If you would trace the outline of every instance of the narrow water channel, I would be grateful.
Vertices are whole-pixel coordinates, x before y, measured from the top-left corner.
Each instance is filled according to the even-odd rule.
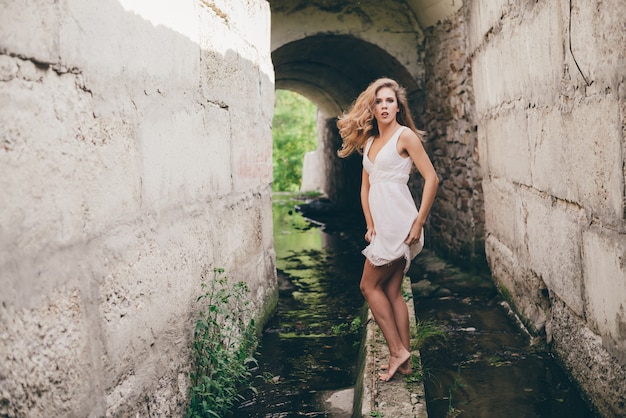
[[[273,203],[274,231],[279,287],[279,302],[274,316],[265,327],[259,351],[259,365],[254,370],[254,384],[258,393],[248,392],[233,413],[236,418],[351,417],[352,389],[354,385],[360,335],[349,330],[364,313],[364,302],[358,288],[363,262],[361,251],[366,242],[362,239],[363,226],[360,214],[337,217],[323,225],[305,219],[293,208],[306,202],[296,195],[276,194]],[[429,418],[600,418],[583,399],[579,391],[544,345],[533,342],[504,304],[488,274],[465,272],[445,262],[426,249],[415,260],[409,272],[415,303],[416,318],[421,321],[431,321],[444,329],[449,340],[445,343],[427,341],[421,350]],[[339,405],[327,401],[338,398]]]
[[[444,262],[426,249],[415,261],[412,269],[417,272],[412,278],[412,283],[417,318],[426,321],[433,321],[445,330],[448,337],[447,345],[436,342],[426,343],[421,351],[421,358],[425,371],[425,388],[429,418],[471,417],[476,418],[600,418],[583,400],[579,391],[543,343],[533,341],[499,294],[488,274],[468,273]]]
[[[363,312],[364,301],[359,289],[362,260],[360,253],[361,242],[354,240],[350,230],[354,225],[355,219],[346,220],[341,230],[334,230],[329,225],[321,226],[307,220],[293,208],[306,202],[301,198],[287,194],[275,194],[273,198],[274,235],[279,287],[279,302],[274,316],[265,327],[259,351],[259,365],[254,371],[254,384],[258,393],[248,393],[235,411],[235,417],[285,418],[290,417],[350,417],[352,401],[352,389],[356,379],[355,371],[360,340],[359,319]],[[328,398],[337,399],[340,405],[327,402]]]

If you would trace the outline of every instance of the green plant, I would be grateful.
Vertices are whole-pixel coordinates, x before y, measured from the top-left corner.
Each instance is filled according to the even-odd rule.
[[[355,317],[352,321],[350,325],[350,329],[351,333],[355,334],[360,333],[362,326],[362,321],[360,317]]]
[[[361,317],[356,317],[349,323],[341,323],[336,325],[332,325],[331,329],[333,334],[339,336],[339,335],[358,334],[360,333],[362,325]]]
[[[272,191],[299,191],[301,184],[304,155],[309,151],[315,150],[317,146],[316,107],[313,103],[301,95],[285,90],[276,90],[274,116],[272,124],[273,148],[273,176]]]
[[[384,416],[385,415],[381,412],[377,411],[371,411],[369,415],[371,417],[379,418],[383,418]]]
[[[444,344],[447,340],[447,336],[442,328],[435,322],[431,320],[426,321],[416,320],[415,324],[411,324],[410,335],[411,351],[418,351],[425,341],[435,339],[437,343]],[[411,357],[412,373],[406,376],[406,383],[408,388],[416,384],[420,383],[426,378],[432,378],[434,377],[428,368],[423,365],[419,356],[413,355]]]
[[[443,328],[433,320],[416,320],[416,324],[411,330],[411,350],[417,350],[424,344],[426,340],[434,340],[438,343],[443,344],[447,341],[447,336]]]
[[[196,322],[192,350],[192,365],[190,375],[191,384],[189,390],[190,401],[186,411],[186,418],[224,417],[230,411],[242,388],[254,389],[250,383],[249,365],[256,362],[252,354],[258,343],[258,339],[247,297],[249,290],[244,281],[232,284],[223,275],[224,269],[214,268],[212,280],[207,280],[207,272],[203,273],[201,285],[204,293],[197,298],[202,307]]]
[[[334,335],[338,336],[339,335],[343,335],[347,334],[348,327],[348,323],[341,323],[336,325],[332,325],[331,329],[333,334]]]

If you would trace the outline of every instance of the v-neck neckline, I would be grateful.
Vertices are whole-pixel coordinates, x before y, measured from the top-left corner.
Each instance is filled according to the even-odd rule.
[[[375,164],[375,162],[378,158],[378,157],[383,150],[394,137],[395,137],[399,130],[403,128],[401,124],[394,132],[390,137],[382,146],[378,151],[375,156],[373,161],[370,157],[369,154],[371,150],[371,146],[373,143],[375,139],[375,137],[373,137],[367,150],[366,156],[369,161],[373,164]]]

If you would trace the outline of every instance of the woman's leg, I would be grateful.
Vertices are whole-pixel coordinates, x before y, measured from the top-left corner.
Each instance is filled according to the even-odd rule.
[[[373,314],[375,319],[385,338],[390,352],[390,356],[387,373],[379,375],[380,379],[386,381],[392,378],[400,366],[410,358],[410,353],[404,345],[397,326],[391,302],[388,298],[384,290],[385,285],[393,277],[399,263],[395,262],[389,266],[375,267],[366,260],[360,285],[361,290]]]
[[[390,302],[399,336],[405,348],[410,352],[410,338],[409,317],[407,304],[402,293],[402,284],[404,277],[404,258],[401,263],[394,264],[395,268],[390,279],[383,285],[383,290]],[[411,364],[409,359],[397,370],[404,374],[411,374]]]

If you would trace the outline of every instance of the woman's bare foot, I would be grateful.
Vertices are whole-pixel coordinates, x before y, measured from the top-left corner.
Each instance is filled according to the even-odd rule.
[[[397,356],[391,355],[389,359],[388,369],[387,373],[379,373],[379,379],[383,381],[389,381],[395,374],[403,363],[407,362],[410,358],[410,353],[406,349],[402,349],[404,350]]]
[[[397,372],[403,375],[410,375],[412,372],[412,367],[410,359],[406,361],[397,369]],[[382,370],[388,370],[389,366],[388,364],[384,364],[386,365],[381,365],[380,368]]]

